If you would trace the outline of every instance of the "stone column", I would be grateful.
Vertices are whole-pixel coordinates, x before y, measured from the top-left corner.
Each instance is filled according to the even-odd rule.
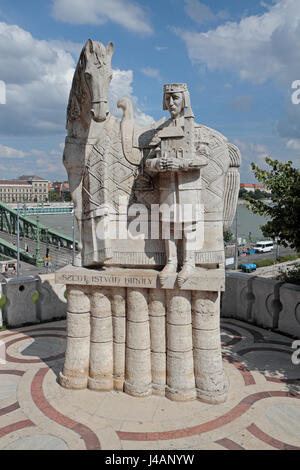
[[[167,398],[176,401],[186,401],[195,399],[196,397],[193,356],[192,331],[191,304],[191,291],[168,290],[166,295],[167,303],[167,381],[166,394]]]
[[[148,311],[148,293],[146,289],[132,288],[127,288],[127,309],[126,354],[125,383],[124,388],[125,392],[133,396],[145,396],[150,395],[152,391],[151,382],[151,367],[150,344],[149,314]]]
[[[66,388],[77,389],[87,388],[89,365],[90,341],[90,305],[89,298],[86,292],[87,288],[83,286],[69,285],[67,288],[67,345],[65,356],[65,361],[63,370],[60,374],[59,379],[62,386]]]
[[[149,294],[149,313],[150,327],[151,349],[151,360],[152,382],[153,392],[154,394],[163,396],[165,395],[166,381],[166,319],[165,294],[165,291],[161,290],[150,289]]]
[[[227,383],[223,368],[221,350],[220,327],[220,294],[216,292],[193,291],[192,296],[193,334],[194,357],[195,373],[197,392],[197,398],[208,403],[220,403],[226,401],[227,391]]]
[[[94,288],[91,291],[90,299],[91,307],[91,333],[90,356],[90,364],[88,386],[91,389],[103,391],[112,390],[113,388],[113,344],[112,321],[112,317],[111,304],[109,296],[110,290],[109,288]]]
[[[113,355],[114,359],[113,368],[113,375],[114,389],[123,392],[125,368],[125,350],[126,328],[126,288],[111,288],[111,294],[112,321],[113,325]]]

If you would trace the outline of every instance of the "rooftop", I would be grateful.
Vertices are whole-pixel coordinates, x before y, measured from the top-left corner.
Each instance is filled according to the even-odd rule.
[[[45,179],[35,175],[23,175],[18,178],[19,180],[36,181],[36,180],[39,181],[44,181],[48,182],[49,181]]]
[[[0,180],[0,184],[5,185],[30,185],[30,182],[27,180],[22,181],[18,180]]]

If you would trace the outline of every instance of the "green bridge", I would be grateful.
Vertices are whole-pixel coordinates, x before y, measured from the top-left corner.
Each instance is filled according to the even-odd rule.
[[[40,215],[51,214],[72,213],[73,211],[73,206],[55,207],[49,207],[45,206],[39,207],[31,207],[21,206],[23,207],[19,207],[19,214],[21,214],[25,216],[32,215]]]
[[[40,246],[40,242],[47,244],[47,246],[53,246],[63,248],[72,249],[73,242],[73,238],[60,233],[28,217],[29,210],[35,215],[48,213],[68,212],[72,212],[74,207],[70,206],[61,208],[40,207],[34,208],[28,208],[24,216],[25,208],[19,208],[19,215],[17,210],[13,209],[3,202],[0,202],[0,231],[10,235],[17,235],[18,231],[17,227],[19,217],[19,233],[22,238],[33,240],[36,242],[36,253],[28,253],[27,251],[20,249],[20,258],[29,263],[37,265],[41,265]],[[1,237],[0,240],[0,253],[9,256],[16,258],[17,250],[16,245]],[[77,249],[77,242],[75,242],[75,249]],[[59,211],[56,209],[63,209]]]

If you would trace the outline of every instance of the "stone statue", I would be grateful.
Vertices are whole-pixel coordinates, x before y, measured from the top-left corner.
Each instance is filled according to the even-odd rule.
[[[142,127],[135,124],[132,102],[127,98],[120,98],[118,104],[123,113],[121,122],[110,114],[107,100],[111,73],[112,43],[105,45],[89,39],[83,49],[75,72],[67,112],[67,132],[64,157],[81,238],[79,255],[74,266],[64,268],[56,274],[56,282],[66,284],[68,305],[67,324],[67,347],[64,366],[59,382],[66,388],[90,388],[94,390],[119,390],[137,397],[158,394],[177,401],[197,399],[211,403],[220,403],[226,399],[228,387],[222,364],[220,333],[220,294],[225,288],[225,264],[223,232],[231,226],[236,210],[239,188],[240,151],[219,132],[195,121],[186,84],[176,83],[164,85],[163,109],[169,111],[170,119],[163,118],[152,126]]]
[[[194,116],[191,108],[189,95],[186,84],[177,83],[164,86],[163,109],[170,112],[171,118],[157,134],[160,143],[148,157],[146,161],[146,167],[150,172],[159,174],[160,204],[163,208],[165,204],[173,208],[173,222],[168,211],[166,216],[162,210],[162,221],[172,225],[169,239],[165,240],[167,264],[161,272],[159,276],[162,284],[172,274],[177,272],[178,259],[177,254],[177,247],[178,239],[176,235],[182,231],[182,223],[186,224],[183,234],[183,266],[178,276],[178,283],[180,287],[188,277],[193,274],[195,266],[195,251],[189,247],[189,241],[187,236],[187,224],[205,222],[197,220],[197,215],[192,209],[190,214],[185,214],[187,206],[201,206],[201,169],[209,163],[209,148],[206,142],[199,142],[195,142]],[[192,226],[188,231],[192,233]],[[184,115],[185,107],[187,110]]]

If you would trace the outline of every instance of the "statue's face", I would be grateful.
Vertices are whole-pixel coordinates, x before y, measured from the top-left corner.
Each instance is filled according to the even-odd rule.
[[[168,93],[167,95],[166,93],[165,101],[167,108],[170,113],[172,118],[177,118],[180,114],[184,107],[183,93]]]

